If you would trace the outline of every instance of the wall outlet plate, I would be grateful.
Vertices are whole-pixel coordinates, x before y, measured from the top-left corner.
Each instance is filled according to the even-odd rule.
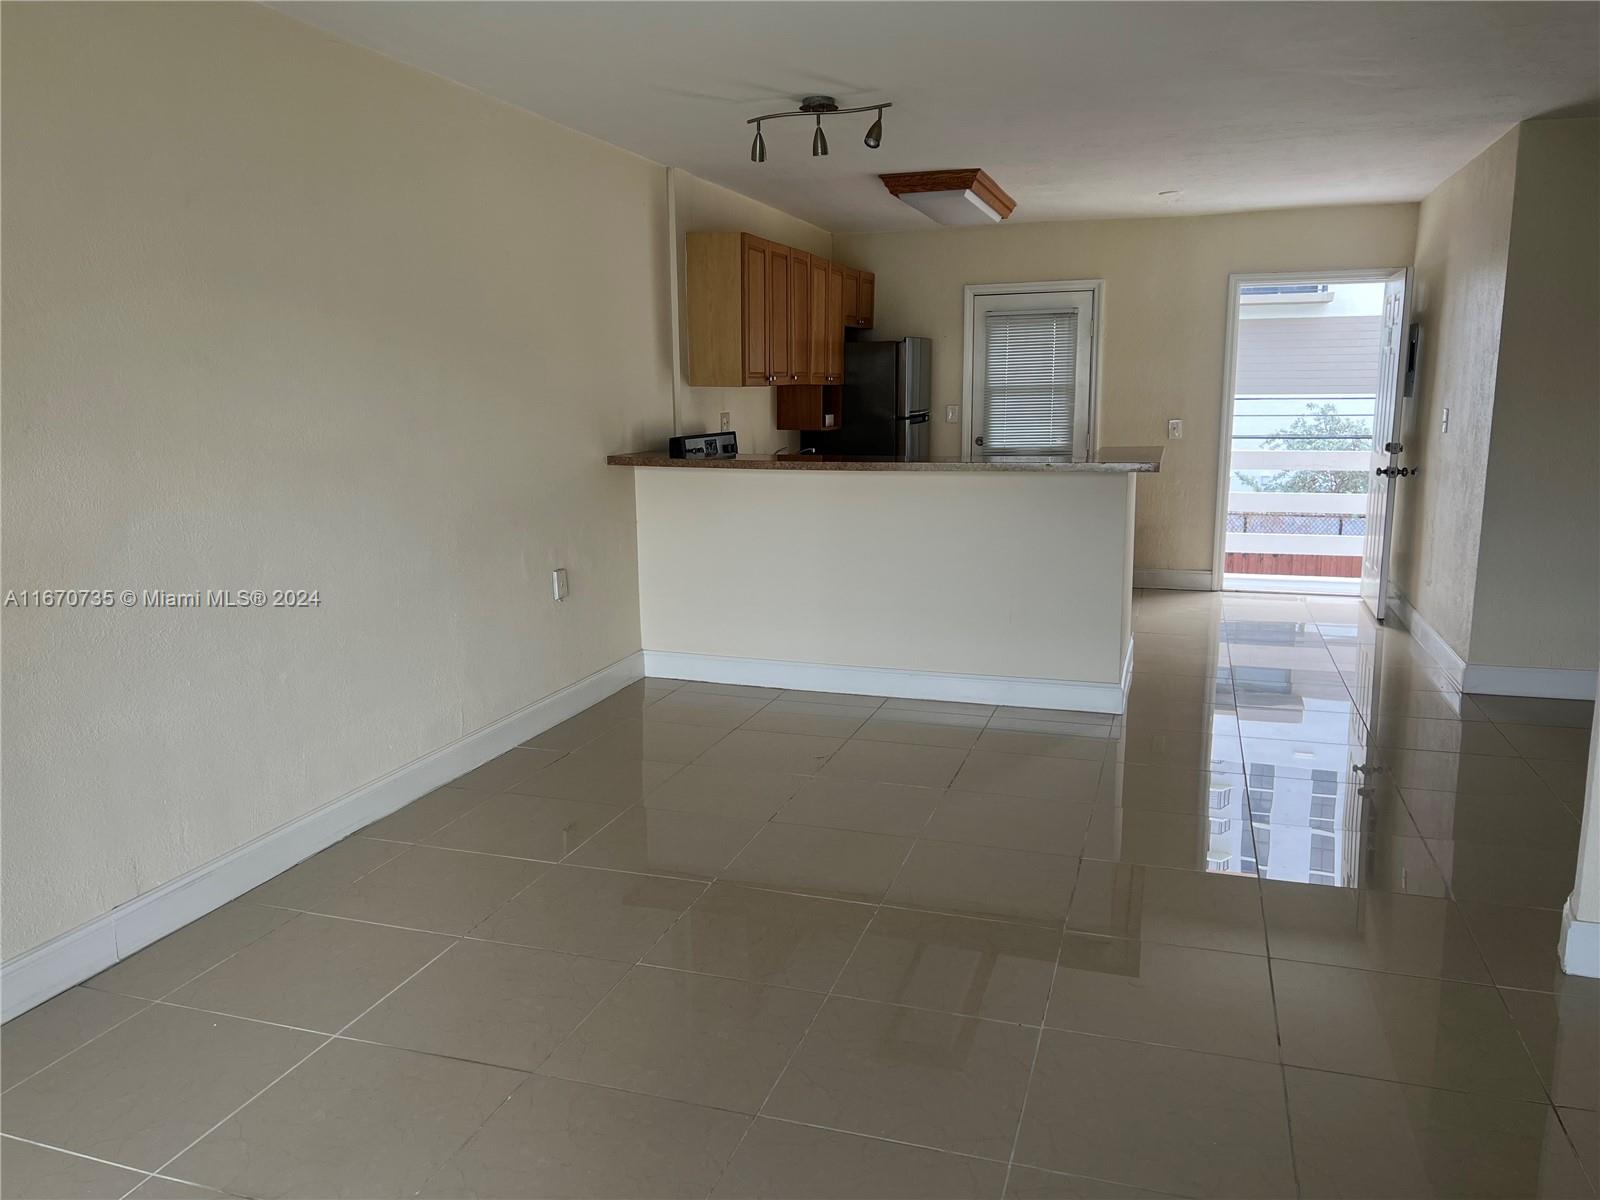
[[[1180,440],[1183,436],[1183,423],[1181,419],[1173,419],[1168,421],[1167,426],[1167,434],[1169,439],[1174,440]]]
[[[731,420],[731,413],[726,411],[720,412],[720,419],[719,432],[726,432],[730,431],[732,427]]]

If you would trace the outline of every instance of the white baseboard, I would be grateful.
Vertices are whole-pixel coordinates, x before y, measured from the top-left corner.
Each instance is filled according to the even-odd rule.
[[[1119,714],[1125,710],[1127,672],[1131,664],[1131,651],[1125,656],[1122,683],[938,673],[890,668],[843,666],[647,650],[643,651],[646,673],[651,676],[746,685],[948,701],[1086,711]]]
[[[0,965],[0,1020],[8,1020],[217,908],[361,828],[617,692],[644,674],[644,657],[637,652],[534,703],[316,809]]]
[[[1597,671],[1562,668],[1510,667],[1467,662],[1460,685],[1463,692],[1494,695],[1561,699],[1592,700],[1596,698]]]
[[[1214,591],[1213,573],[1208,570],[1190,570],[1146,569],[1135,568],[1133,572],[1133,586],[1137,589]]]
[[[1560,952],[1562,967],[1567,974],[1600,979],[1600,922],[1579,920],[1571,913],[1570,901],[1563,907]]]
[[[1404,597],[1394,594],[1388,602],[1387,608],[1390,615],[1409,631],[1414,639],[1457,688],[1462,686],[1466,664],[1437,632],[1412,608]]]

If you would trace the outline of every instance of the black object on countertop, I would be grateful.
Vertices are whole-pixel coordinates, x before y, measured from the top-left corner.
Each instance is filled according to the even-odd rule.
[[[736,432],[725,432],[674,436],[669,439],[668,457],[675,459],[694,458],[734,458],[738,453]]]

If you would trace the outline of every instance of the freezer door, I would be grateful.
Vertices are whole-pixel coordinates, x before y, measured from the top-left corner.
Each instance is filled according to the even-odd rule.
[[[908,337],[896,343],[897,374],[896,415],[902,416],[929,411],[931,406],[931,339],[922,337]]]

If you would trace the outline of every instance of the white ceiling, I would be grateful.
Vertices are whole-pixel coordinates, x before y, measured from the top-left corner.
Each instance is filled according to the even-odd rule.
[[[885,193],[877,173],[975,166],[984,168],[1017,200],[1017,221],[1417,200],[1522,118],[1593,111],[1600,96],[1600,6],[1588,3],[1088,3],[926,2],[720,3],[354,3],[337,1],[273,5],[316,26],[656,160],[680,167],[838,232],[929,227],[929,220]],[[810,158],[811,122],[798,118],[767,125],[768,162],[750,163],[748,117],[785,108],[812,92],[832,93],[845,106],[892,99],[882,150],[861,145],[870,113],[828,120],[830,157]],[[1176,204],[1156,194],[1179,188]]]

